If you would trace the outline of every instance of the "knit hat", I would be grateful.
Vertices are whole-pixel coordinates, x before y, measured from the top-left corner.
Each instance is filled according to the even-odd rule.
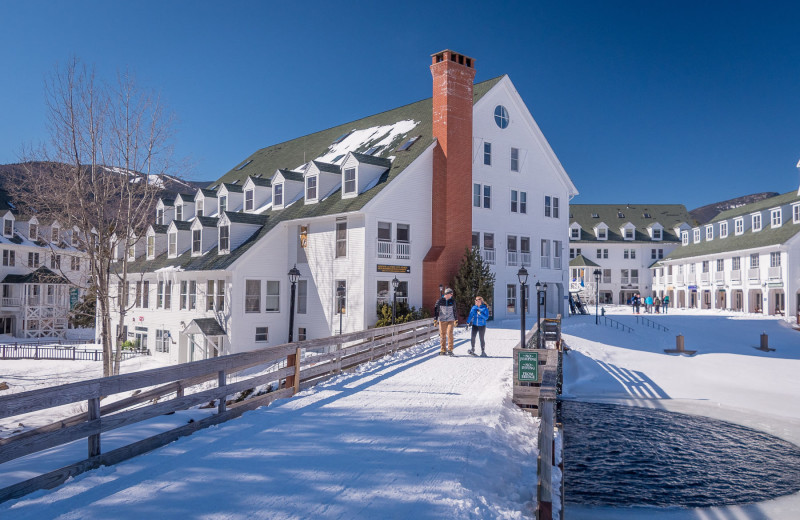
[[[444,294],[453,294],[453,290],[451,288],[447,288],[444,292]]]

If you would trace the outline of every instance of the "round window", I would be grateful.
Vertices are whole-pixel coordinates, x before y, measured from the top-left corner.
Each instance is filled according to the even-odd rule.
[[[509,117],[507,109],[503,105],[498,105],[495,109],[494,114],[494,118],[496,123],[499,128],[504,129],[508,126],[509,122]]]

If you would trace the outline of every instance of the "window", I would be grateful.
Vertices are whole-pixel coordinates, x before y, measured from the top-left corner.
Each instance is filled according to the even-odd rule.
[[[698,229],[693,229],[693,239],[694,243],[699,243],[701,239],[701,235],[699,227]]]
[[[268,312],[280,312],[280,281],[267,281],[266,286],[267,291],[266,296],[266,303],[265,310]]]
[[[297,285],[297,308],[296,310],[297,314],[307,314],[308,290],[308,280],[298,280]]]
[[[71,256],[70,259],[70,268],[73,272],[74,271],[80,270],[80,257],[75,256]]]
[[[562,269],[561,255],[562,257],[562,242],[554,240],[553,243],[553,269]]]
[[[480,233],[478,232],[473,232],[472,235],[472,247],[475,248],[480,248]]]
[[[573,259],[580,255],[581,255],[581,248],[570,248],[570,259]]]
[[[776,227],[780,227],[782,224],[782,212],[780,208],[775,208],[770,211],[771,227],[775,228]]]
[[[219,215],[222,215],[227,209],[227,195],[223,195],[219,197]]]
[[[344,193],[348,194],[356,192],[356,172],[355,168],[348,168],[344,170]]]
[[[28,267],[31,268],[35,268],[39,267],[40,264],[39,253],[28,252]]]
[[[183,310],[187,309],[188,305],[188,281],[182,280],[180,284],[179,309]]]
[[[597,229],[597,238],[600,240],[607,240],[607,229],[604,227],[602,227]]]
[[[254,208],[254,190],[250,189],[245,191],[244,196],[244,207],[245,211],[252,211]]]
[[[550,268],[550,240],[542,239],[541,242],[541,254],[540,252],[541,260],[541,268]]]
[[[494,234],[492,233],[484,233],[484,249],[487,250],[494,250],[494,239],[493,241]]]
[[[581,230],[579,227],[575,226],[570,229],[570,238],[575,240],[580,239],[581,235]]]
[[[177,205],[176,208],[176,220],[181,221],[183,220],[183,205]]]
[[[38,228],[37,224],[31,223],[29,225],[29,239],[33,241],[36,241],[38,237]]]
[[[602,272],[602,283],[611,283],[611,269],[603,269]]]
[[[734,223],[735,231],[735,235],[739,235],[743,233],[743,218],[739,218],[735,219]]]
[[[660,228],[654,228],[653,231],[653,240],[662,240],[663,238],[663,230]]]
[[[196,213],[197,217],[204,216],[204,201],[203,199],[199,199],[196,203]]]
[[[484,154],[484,165],[491,165],[491,161],[492,157],[491,158],[492,150],[491,143],[489,142],[484,142],[484,148],[483,146]]]
[[[758,268],[759,266],[759,255],[756,253],[750,255],[750,268]]]
[[[621,284],[626,285],[630,283],[629,270],[627,269],[621,269]]]
[[[391,231],[392,225],[388,222],[378,222],[378,240],[383,241],[391,241],[392,235]]]
[[[624,239],[627,240],[633,240],[634,238],[634,228],[626,228],[624,231]]]
[[[509,235],[508,237],[507,235],[507,250],[510,252],[517,252],[517,237],[513,235]]]
[[[201,247],[202,241],[201,239],[202,233],[200,229],[192,230],[192,254],[201,254]]]
[[[307,338],[307,331],[305,327],[299,327],[298,330],[298,341],[305,341]]]
[[[639,280],[638,279],[638,269],[632,269],[630,272],[631,276],[631,280],[630,283],[634,285],[638,284]]]
[[[520,249],[521,253],[530,253],[530,237],[520,237]]]
[[[216,311],[219,312],[223,312],[225,307],[224,303],[225,295],[225,280],[217,280],[217,284]]]
[[[347,288],[345,280],[336,280],[334,286],[336,289],[334,290],[335,308],[335,314],[347,314]],[[343,294],[340,297],[339,292],[339,288],[344,288]]]
[[[230,229],[229,225],[219,226],[219,251],[229,251],[230,247]]]
[[[404,243],[410,243],[410,225],[406,224],[396,224],[396,238],[397,242]]]
[[[473,183],[473,206],[476,207],[480,208],[481,206],[481,185],[477,183]]]
[[[245,313],[256,313],[260,312],[261,306],[261,280],[245,280]]]
[[[172,232],[174,233],[169,233],[168,240],[168,252],[169,256],[173,257],[177,255],[177,232]]]
[[[142,281],[142,308],[149,308],[149,289],[150,281]]]
[[[336,221],[336,258],[346,258],[347,254],[347,224],[346,220],[341,221]]]
[[[274,186],[274,190],[273,205],[276,206],[283,206],[283,184],[281,183]]]
[[[61,265],[61,255],[57,254],[52,254],[50,258],[50,268],[55,270],[56,269],[60,269]]]
[[[636,257],[636,250],[634,249],[624,249],[623,252],[623,258],[626,259],[635,259]]]
[[[552,201],[551,197],[546,195],[545,197],[544,195],[544,216],[546,217],[550,217],[552,213]]]
[[[151,235],[147,237],[147,255],[148,259],[152,259],[154,257],[155,237],[154,235]]]
[[[607,249],[597,249],[596,252],[596,258],[599,259],[608,259],[609,250]]]
[[[724,271],[724,260],[722,259],[717,259],[716,264],[716,270],[717,272],[721,272]]]
[[[486,209],[491,209],[491,186],[485,185],[484,186],[484,197],[483,195],[484,202],[484,206],[482,206]]]
[[[4,219],[4,225],[3,232],[4,236],[9,237],[11,237],[13,233],[13,221],[10,219]]]
[[[740,270],[741,258],[739,257],[733,257],[732,260],[732,270],[734,271],[738,271]]]
[[[310,200],[317,200],[317,176],[310,176],[306,178],[306,198]]]
[[[761,230],[762,226],[761,218],[761,214],[759,213],[757,214],[752,215],[752,230],[753,232],[757,232]]]
[[[519,172],[519,149],[512,147],[511,149],[510,164],[510,168],[512,172]]]
[[[481,202],[483,198],[483,207],[486,209],[491,209],[491,186],[475,183],[473,186],[473,206],[479,208],[481,207]]]
[[[797,224],[800,223],[800,204],[796,204],[792,206],[793,222],[793,223]]]
[[[206,310],[211,312],[214,308],[215,294],[215,280],[207,280],[206,301]]]
[[[511,212],[515,213],[518,212],[518,191],[516,190],[511,190]]]
[[[527,193],[523,191],[520,191],[520,213],[522,214],[526,214],[527,212]]]
[[[498,105],[495,109],[494,114],[494,118],[495,122],[499,128],[504,129],[508,127],[509,121],[509,115],[507,110],[503,105]]]
[[[196,310],[197,290],[197,281],[193,280],[189,282],[188,310]]]
[[[507,313],[512,314],[516,313],[516,285],[510,284],[507,287]]]
[[[156,352],[169,353],[170,342],[171,336],[168,330],[164,330],[156,329],[156,339],[155,346]]]
[[[157,216],[156,220],[157,224],[162,225],[163,225],[164,221],[164,210],[163,208],[159,208],[158,210],[157,208]]]
[[[136,256],[135,249],[135,244],[133,244],[129,246],[128,251],[128,260],[130,261],[134,261]]]
[[[553,207],[552,214],[553,218],[559,218],[559,198],[557,197],[553,197],[552,200]]]
[[[686,246],[689,242],[689,236],[688,231],[682,231],[681,235],[682,245]]]
[[[705,260],[707,261],[702,261],[702,273],[708,273],[709,271],[709,261]]]
[[[170,311],[171,307],[172,281],[167,281],[164,286],[164,308]]]
[[[771,252],[770,255],[770,267],[780,267],[781,265],[781,253],[779,252]]]
[[[705,237],[706,241],[710,241],[713,240],[713,227],[714,226],[710,225],[705,227]]]
[[[387,280],[378,280],[376,288],[377,300],[377,305],[379,308],[383,305],[390,305],[390,282]]]
[[[256,327],[255,332],[255,342],[268,342],[268,327]]]
[[[56,243],[60,242],[59,241],[59,228],[57,227],[52,227],[51,230],[51,242]]]
[[[15,251],[11,250],[3,250],[2,266],[15,266]]]
[[[726,238],[728,234],[728,225],[726,221],[724,221],[719,223],[719,237],[722,238]]]

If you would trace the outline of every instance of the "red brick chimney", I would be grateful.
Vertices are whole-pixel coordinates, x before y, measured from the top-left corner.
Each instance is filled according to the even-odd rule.
[[[447,286],[455,275],[466,248],[471,247],[472,227],[472,147],[474,59],[449,50],[445,50],[433,55],[430,69],[433,77],[433,137],[437,138],[438,144],[434,150],[432,188],[432,245],[423,262],[423,306],[432,310],[439,296],[439,284]]]

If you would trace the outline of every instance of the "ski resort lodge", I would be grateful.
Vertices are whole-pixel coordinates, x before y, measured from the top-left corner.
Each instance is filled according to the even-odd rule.
[[[475,60],[447,49],[432,56],[433,97],[258,150],[219,179],[213,187],[159,202],[155,222],[133,249],[116,260],[128,264],[132,308],[123,324],[127,337],[176,363],[258,348],[367,328],[376,324],[378,306],[395,298],[412,306],[431,308],[440,294],[439,287],[450,283],[467,248],[477,246],[496,275],[492,314],[499,319],[518,317],[521,309],[517,271],[523,266],[530,272],[529,285],[547,282],[547,313],[565,313],[568,284],[566,253],[571,198],[578,193],[507,75],[475,84]],[[293,329],[289,331],[291,292],[290,271],[297,273]]]

